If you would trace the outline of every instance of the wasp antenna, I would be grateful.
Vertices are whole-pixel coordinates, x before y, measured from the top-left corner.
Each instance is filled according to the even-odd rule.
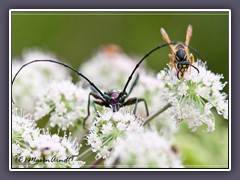
[[[179,74],[181,69],[180,68],[177,72],[177,77],[180,81]]]
[[[199,69],[193,65],[192,64],[188,64],[197,70],[199,74]]]
[[[17,72],[14,77],[12,81],[12,87],[13,85],[13,84],[17,76],[24,67],[30,64],[37,62],[49,62],[58,64],[63,66],[73,71],[79,75],[80,76],[84,78],[92,87],[96,89],[96,91],[103,97],[104,95],[103,94],[96,85],[92,82],[85,76],[81,73],[77,71],[77,70],[70,66],[64,63],[58,61],[47,59],[45,60],[34,60],[27,63],[22,66],[21,67]]]

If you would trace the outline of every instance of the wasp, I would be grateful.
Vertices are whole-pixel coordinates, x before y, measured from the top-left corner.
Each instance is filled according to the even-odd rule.
[[[193,65],[194,61],[194,57],[192,53],[189,52],[189,45],[192,34],[192,27],[190,24],[187,29],[186,38],[185,44],[181,43],[182,42],[175,43],[171,41],[168,35],[164,29],[165,28],[161,28],[160,31],[164,40],[168,43],[170,48],[172,52],[172,54],[168,54],[168,56],[170,60],[170,65],[171,67],[176,69],[177,73],[177,78],[180,79],[179,75],[179,73],[181,77],[184,77],[184,73],[188,70],[189,66],[190,66],[197,70],[198,74],[199,72],[198,68]]]

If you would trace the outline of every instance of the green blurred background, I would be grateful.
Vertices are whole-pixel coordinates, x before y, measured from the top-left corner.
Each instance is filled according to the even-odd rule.
[[[160,34],[160,27],[164,27],[172,41],[178,41],[185,42],[186,30],[189,23],[193,26],[193,35],[189,45],[198,50],[203,58],[207,61],[208,66],[214,73],[223,73],[226,81],[228,81],[229,31],[229,16],[228,12],[12,12],[11,20],[12,44],[12,57],[21,55],[24,49],[37,47],[54,53],[65,60],[75,68],[79,68],[80,64],[89,58],[103,45],[111,43],[117,44],[129,55],[135,55],[142,56],[159,44],[165,43]],[[177,136],[177,143],[183,153],[184,162],[192,167],[226,167],[228,163],[228,122],[219,117],[216,120],[216,130],[212,133],[206,133],[199,129],[197,133],[190,132],[186,125],[182,124],[180,128],[181,130]],[[169,60],[167,55],[170,51],[169,48],[163,48],[147,59],[146,64],[157,72],[165,67]],[[223,90],[228,94],[228,86]],[[195,53],[195,59],[197,58]]]
[[[123,50],[130,55],[143,55],[156,46],[164,42],[160,33],[160,27],[164,27],[172,40],[185,42],[186,30],[189,23],[193,26],[193,35],[190,42],[191,46],[199,51],[203,58],[207,61],[209,69],[215,72],[223,73],[226,80],[228,79],[228,12],[149,12],[94,12],[39,12],[13,12],[12,17],[12,53],[13,57],[21,54],[23,49],[28,48],[37,47],[45,49],[53,52],[67,60],[74,67],[78,68],[82,62],[86,60],[101,46],[105,44],[112,43],[118,44]],[[167,53],[170,52],[169,48],[165,48],[152,55],[146,63],[152,68],[158,71],[163,68],[168,61]]]

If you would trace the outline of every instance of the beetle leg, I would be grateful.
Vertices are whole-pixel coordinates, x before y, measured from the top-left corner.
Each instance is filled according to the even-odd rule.
[[[139,102],[144,102],[145,107],[147,116],[149,116],[149,113],[147,104],[145,99],[141,98],[138,98],[134,97],[136,98],[131,98],[126,101],[123,105],[123,106],[127,106],[135,104],[135,105],[134,109],[133,114],[136,114],[137,106]]]
[[[90,115],[90,96],[92,96],[97,99],[99,99],[103,102],[105,101],[103,101],[101,96],[95,93],[91,92],[90,92],[88,96],[88,100],[87,111],[87,116],[84,118],[83,123],[83,127],[85,130],[85,125],[86,121]],[[95,103],[94,106],[94,107],[96,111]]]
[[[102,106],[106,106],[105,102],[101,100],[94,100],[93,103],[94,108],[99,118],[100,116],[100,112],[97,110],[96,105],[96,104]]]
[[[188,62],[190,65],[190,66],[195,62],[194,59],[194,57],[192,53],[189,54]],[[191,67],[189,69],[189,73],[191,73]]]

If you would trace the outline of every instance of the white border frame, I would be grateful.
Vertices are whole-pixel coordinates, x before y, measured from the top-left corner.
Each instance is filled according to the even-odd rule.
[[[11,83],[12,79],[11,52],[11,18],[12,12],[23,12],[21,11],[29,12],[33,12],[37,11],[42,12],[92,12],[90,11],[99,12],[123,12],[127,11],[134,12],[169,12],[173,11],[178,12],[214,12],[212,11],[218,12],[222,11],[221,12],[225,11],[229,13],[229,70],[229,105],[228,109],[231,110],[231,11],[230,9],[10,9],[9,12],[9,171],[231,171],[231,111],[229,113],[229,123],[228,142],[229,148],[228,155],[229,159],[228,160],[229,164],[229,168],[227,169],[213,169],[215,168],[207,169],[184,169],[186,168],[178,169],[56,169],[20,169],[12,169],[11,165],[12,165],[11,153],[12,151],[11,147],[12,147],[11,141],[12,137],[12,121],[10,117],[12,117],[12,113],[11,94],[12,90]]]

